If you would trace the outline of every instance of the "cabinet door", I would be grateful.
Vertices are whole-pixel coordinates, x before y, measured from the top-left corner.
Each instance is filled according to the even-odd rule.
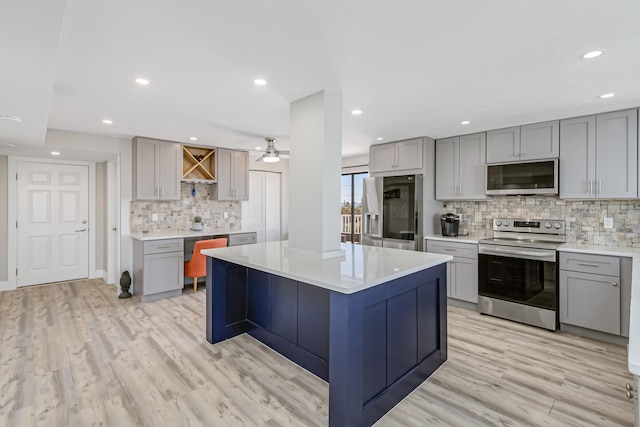
[[[637,182],[638,178],[637,135],[637,109],[596,115],[596,174],[595,178],[597,197],[602,198],[638,198]]]
[[[233,151],[231,155],[231,160],[232,164],[231,169],[231,183],[233,200],[248,200],[248,187],[249,159],[248,152],[240,151]]]
[[[520,160],[524,161],[553,158],[558,158],[559,154],[559,120],[547,122],[521,126],[520,149]]]
[[[449,200],[456,199],[458,194],[458,173],[457,168],[458,166],[457,153],[459,141],[458,137],[445,139],[436,141],[436,165],[435,163],[436,175],[435,181],[436,187],[436,200]]]
[[[169,252],[144,256],[144,294],[147,295],[182,289],[184,285],[184,259],[183,252]]]
[[[454,280],[452,282],[452,286],[451,297],[457,299],[474,303],[478,303],[478,263],[477,259],[462,258],[456,257],[452,263],[452,268]]]
[[[459,147],[459,165],[458,169],[459,179],[459,185],[458,198],[465,199],[472,199],[477,200],[486,198],[485,193],[485,170],[486,136],[484,132],[479,134],[460,136]]]
[[[214,192],[215,199],[220,200],[233,200],[232,195],[232,184],[231,180],[232,172],[232,150],[223,149],[219,149],[217,155],[217,183]]]
[[[562,142],[560,150],[559,175],[560,198],[570,198],[583,199],[595,197],[594,179],[596,163],[595,159],[596,123],[595,115],[564,120],[560,121],[560,138]]]
[[[132,147],[133,151],[135,172],[133,179],[135,180],[133,184],[133,200],[151,200],[159,198],[159,187],[157,182],[158,170],[158,141],[141,138],[136,138]]]
[[[370,163],[369,167],[371,173],[395,170],[394,169],[395,161],[395,148],[393,143],[388,144],[383,144],[371,146],[370,151]]]
[[[620,277],[590,274],[564,270],[560,270],[559,278],[560,282],[560,307],[559,311],[560,321],[564,323],[618,335],[620,334]]]
[[[158,142],[158,185],[160,189],[160,198],[164,200],[177,200],[181,199],[180,185],[182,174],[181,170],[182,166],[181,156],[182,152],[181,146],[176,143]]]
[[[395,142],[395,169],[400,170],[421,169],[423,165],[423,142],[421,138],[412,140]]]
[[[500,129],[487,132],[487,141],[486,162],[489,163],[515,162],[520,160],[520,127],[513,127],[511,128]]]

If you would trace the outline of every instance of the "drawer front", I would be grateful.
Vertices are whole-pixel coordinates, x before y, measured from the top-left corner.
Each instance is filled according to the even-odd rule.
[[[170,252],[183,251],[184,245],[183,239],[168,239],[162,240],[148,241],[144,242],[144,254],[152,254]]]
[[[257,241],[257,233],[239,233],[237,234],[230,234],[228,240],[228,246],[244,245],[249,244],[255,244]]]
[[[559,256],[560,262],[559,269],[565,270],[605,275],[616,276],[620,276],[620,259],[614,256],[592,255],[588,254],[565,252],[560,252]]]
[[[478,251],[478,245],[473,243],[445,242],[441,241],[427,240],[427,252],[451,255],[458,257],[471,258],[477,259]]]

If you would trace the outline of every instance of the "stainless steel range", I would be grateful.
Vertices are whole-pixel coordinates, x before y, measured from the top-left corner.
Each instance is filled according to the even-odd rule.
[[[500,218],[493,221],[494,238],[479,240],[478,279],[478,312],[504,318],[556,331],[558,324],[558,290],[557,247],[565,242],[565,220],[505,219]]]

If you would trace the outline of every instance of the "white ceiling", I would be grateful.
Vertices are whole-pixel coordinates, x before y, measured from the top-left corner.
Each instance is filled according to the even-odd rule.
[[[379,136],[388,141],[424,135],[438,138],[508,126],[640,106],[640,2],[636,0],[462,0],[458,1],[408,0],[301,0],[183,1],[6,0],[0,15],[0,114],[24,117],[22,123],[0,120],[0,145],[43,145],[46,128],[129,137],[139,135],[183,142],[196,135],[199,144],[246,149],[264,145],[263,136],[277,136],[279,149],[288,149],[289,103],[323,89],[343,94],[343,156],[363,154]],[[581,54],[594,49],[605,49],[605,54],[593,60],[580,59]],[[152,81],[148,87],[138,86],[133,79],[143,76]],[[260,88],[251,83],[258,77],[266,78],[268,85]],[[614,91],[617,96],[603,101],[598,95]],[[360,117],[348,113],[356,107],[365,111]],[[105,117],[114,121],[112,125],[101,124]],[[461,126],[460,120],[471,120],[471,125]]]

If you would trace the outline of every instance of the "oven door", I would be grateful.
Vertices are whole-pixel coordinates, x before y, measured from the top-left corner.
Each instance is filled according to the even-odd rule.
[[[498,255],[486,253],[479,253],[478,260],[478,273],[479,295],[520,304],[556,311],[558,292],[557,264],[555,260],[555,250],[553,260],[543,259],[528,259],[506,254]]]

